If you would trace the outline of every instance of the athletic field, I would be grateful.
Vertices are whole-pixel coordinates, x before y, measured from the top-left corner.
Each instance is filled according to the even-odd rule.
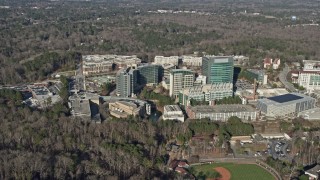
[[[246,164],[226,163],[211,163],[213,164],[208,164],[192,166],[193,171],[197,174],[202,171],[202,174],[206,174],[211,171],[215,171],[220,173],[222,177],[219,179],[224,180],[229,180],[227,179],[236,180],[275,180],[275,177],[266,170],[259,166],[254,164]]]

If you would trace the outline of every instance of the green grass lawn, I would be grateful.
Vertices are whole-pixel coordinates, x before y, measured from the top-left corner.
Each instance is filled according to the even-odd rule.
[[[252,164],[244,164],[226,163],[215,163],[211,164],[208,164],[196,166],[192,166],[195,172],[204,172],[212,171],[216,167],[223,167],[229,170],[231,174],[231,180],[275,180],[275,179],[269,172],[262,168],[256,165]]]

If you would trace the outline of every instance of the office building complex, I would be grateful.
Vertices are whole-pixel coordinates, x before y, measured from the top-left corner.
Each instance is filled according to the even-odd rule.
[[[213,121],[220,121],[227,122],[230,117],[235,116],[239,117],[240,118],[244,121],[256,121],[257,117],[258,117],[259,113],[256,109],[248,105],[216,105],[214,106],[203,106],[187,107],[186,111],[190,119],[202,119],[207,118]]]
[[[288,93],[290,94],[279,95],[281,96],[276,96],[264,99],[259,99],[258,101],[257,108],[267,116],[272,117],[273,117],[296,116],[299,112],[314,108],[316,103],[316,100],[312,97],[297,93]]]
[[[155,56],[154,63],[157,64],[162,64],[160,65],[167,64],[175,64],[173,65],[177,66],[181,63],[186,66],[201,66],[202,64],[202,57],[188,56],[180,56],[182,57],[176,56],[171,56],[167,57],[161,56]]]
[[[192,71],[184,69],[174,69],[176,70],[171,70],[170,75],[170,86],[169,95],[172,96],[177,96],[181,90],[188,87],[192,87],[194,83],[194,74]]]
[[[151,105],[146,101],[140,100],[140,99],[124,97],[108,96],[100,96],[101,100],[102,100],[109,104],[109,110],[111,115],[118,118],[125,118],[131,115],[134,116],[138,115],[139,116],[144,117],[151,114]]]
[[[131,101],[117,101],[115,102],[109,103],[109,107],[110,115],[111,115],[117,118],[128,118],[128,116],[143,116],[145,113],[145,107],[143,104],[142,106],[138,103]]]
[[[224,97],[228,97],[233,96],[233,84],[231,83],[218,83],[216,84],[210,84],[199,86],[197,86],[186,88],[180,91],[179,96],[179,103],[183,105],[188,106],[190,105],[190,100],[192,99],[198,101],[204,101],[209,102],[214,100],[223,99]]]
[[[168,64],[172,64],[176,66],[178,66],[179,62],[179,57],[177,56],[171,56],[167,57],[161,56],[155,56],[154,61],[155,64],[161,64],[159,65]]]
[[[116,79],[116,90],[117,96],[124,97],[131,97],[135,92],[137,85],[138,72],[136,69],[132,68],[125,68],[127,69],[122,69],[117,72]]]
[[[233,79],[234,67],[233,57],[223,56],[205,56],[203,57],[202,66],[202,74],[207,77],[207,84],[216,83],[233,83]]]
[[[186,56],[182,56],[182,59],[183,65],[188,66],[202,66],[202,57]]]
[[[176,120],[184,122],[184,115],[182,111],[178,105],[168,105],[164,106],[163,120]]]
[[[304,67],[302,71],[299,72],[298,79],[298,83],[299,85],[304,87],[305,88],[309,91],[320,90],[320,61],[308,60],[304,60],[303,63],[304,63]]]
[[[141,85],[155,85],[159,83],[160,82],[161,74],[161,67],[160,65],[150,64],[144,64],[142,65],[137,67],[138,72],[139,70],[138,77],[138,83]]]
[[[137,58],[136,54],[132,56],[112,55],[86,55],[82,57],[83,63],[82,61],[82,65],[83,75],[87,76],[88,75],[92,75],[96,74],[107,73],[112,70],[113,66],[116,65],[120,67],[126,67],[133,64],[139,64],[141,63],[141,59]]]

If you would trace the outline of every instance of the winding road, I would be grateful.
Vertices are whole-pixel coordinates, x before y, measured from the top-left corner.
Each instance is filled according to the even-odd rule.
[[[293,92],[297,92],[296,88],[291,83],[287,81],[287,74],[288,74],[290,70],[289,66],[285,63],[285,67],[283,69],[280,73],[279,75],[279,79],[281,82],[285,87],[288,91]]]

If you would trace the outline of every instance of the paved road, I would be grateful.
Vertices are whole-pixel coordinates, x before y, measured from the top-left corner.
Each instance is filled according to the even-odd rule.
[[[286,77],[290,70],[288,65],[286,63],[285,66],[282,71],[281,71],[279,75],[279,79],[286,88],[288,90],[292,92],[297,92],[296,88],[289,82],[288,82]]]
[[[85,76],[83,74],[82,68],[82,64],[79,64],[77,67],[75,78],[75,82],[77,86],[77,88],[81,91],[86,91],[85,80]]]

